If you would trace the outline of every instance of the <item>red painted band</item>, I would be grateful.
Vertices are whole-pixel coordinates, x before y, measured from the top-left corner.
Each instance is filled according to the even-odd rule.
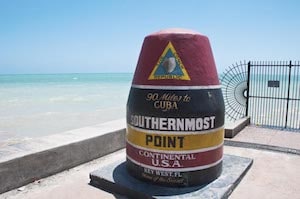
[[[179,153],[164,153],[154,152],[149,150],[145,150],[136,148],[128,143],[126,146],[127,156],[139,163],[159,168],[186,168],[203,166],[212,164],[216,162],[222,158],[223,150],[223,146],[209,151],[194,153],[187,153],[183,154]]]

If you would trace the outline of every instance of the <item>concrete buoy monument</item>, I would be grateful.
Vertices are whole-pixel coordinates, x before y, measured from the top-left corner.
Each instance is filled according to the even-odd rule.
[[[183,187],[205,184],[215,180],[222,172],[224,126],[224,103],[220,85],[211,47],[207,37],[196,32],[182,29],[167,29],[149,35],[145,37],[134,75],[127,103],[126,163],[127,170],[131,176],[157,185]]]

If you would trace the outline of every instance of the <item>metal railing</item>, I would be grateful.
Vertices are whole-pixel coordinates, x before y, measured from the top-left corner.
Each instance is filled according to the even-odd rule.
[[[223,92],[226,112],[226,115],[229,120],[235,120],[245,116],[250,116],[251,123],[255,125],[259,125],[267,127],[278,128],[290,130],[300,130],[300,61],[250,61],[248,62],[244,61],[231,66],[221,77],[222,88]]]
[[[252,124],[295,130],[300,130],[300,62],[284,61],[276,61],[278,62],[270,61],[255,61],[253,62],[248,62],[247,71],[248,71],[247,86],[246,115],[250,116]]]

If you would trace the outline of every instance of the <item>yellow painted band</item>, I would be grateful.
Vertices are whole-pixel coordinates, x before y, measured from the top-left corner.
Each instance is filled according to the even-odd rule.
[[[192,150],[203,149],[217,146],[223,143],[224,133],[224,129],[218,129],[215,131],[210,132],[206,134],[192,134],[188,133],[176,134],[171,135],[169,131],[168,134],[160,133],[148,133],[142,132],[132,128],[128,124],[127,128],[127,132],[126,136],[128,141],[133,144],[142,147],[152,149],[169,151]]]

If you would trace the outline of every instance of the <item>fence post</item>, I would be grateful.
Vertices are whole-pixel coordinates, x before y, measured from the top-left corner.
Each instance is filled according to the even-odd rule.
[[[248,116],[248,112],[249,100],[249,93],[250,79],[250,69],[251,63],[249,60],[247,68],[247,92],[246,96],[247,94],[246,99],[246,116]]]
[[[288,116],[289,109],[290,93],[290,89],[291,73],[292,62],[290,59],[289,66],[289,72],[288,87],[287,102],[286,109],[286,113],[285,124],[285,128],[287,128]]]

